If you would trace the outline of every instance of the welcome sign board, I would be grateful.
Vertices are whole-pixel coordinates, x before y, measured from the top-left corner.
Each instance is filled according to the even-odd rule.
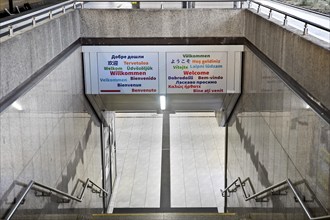
[[[226,79],[227,53],[225,52],[190,52],[186,53],[166,53],[167,71],[167,93],[222,93],[226,92]]]
[[[125,94],[148,93],[158,93],[158,53],[97,53],[98,63],[99,87],[100,94],[108,93],[111,94]]]
[[[86,94],[196,94],[219,93],[240,93],[241,85],[241,55],[244,48],[242,45],[207,45],[205,46],[83,46],[82,49],[84,57],[85,84]]]

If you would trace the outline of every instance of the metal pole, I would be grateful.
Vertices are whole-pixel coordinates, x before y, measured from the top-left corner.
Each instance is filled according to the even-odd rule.
[[[12,13],[14,13],[14,7],[13,0],[9,0],[9,11]]]
[[[10,210],[9,214],[6,216],[5,220],[10,220],[22,202],[25,197],[32,187],[34,183],[34,181],[30,181],[30,182],[26,188],[22,195],[16,203],[14,207]]]

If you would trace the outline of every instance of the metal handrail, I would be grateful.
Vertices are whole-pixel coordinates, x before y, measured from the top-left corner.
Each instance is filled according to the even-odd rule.
[[[330,216],[328,211],[322,204],[321,206],[328,215],[317,217],[312,217],[309,211],[305,205],[303,200],[297,191],[297,190],[292,182],[289,178],[273,185],[261,191],[250,196],[247,196],[245,191],[243,182],[242,182],[240,177],[237,178],[237,179],[233,181],[230,185],[223,190],[221,190],[222,196],[225,196],[226,191],[233,192],[229,190],[233,185],[241,187],[243,191],[245,199],[245,201],[248,201],[252,199],[256,199],[257,197],[283,185],[287,184],[294,194],[297,199],[299,203],[310,220],[317,220],[330,219]],[[239,185],[236,185],[237,182],[239,182]]]
[[[10,220],[13,216],[19,207],[29,191],[33,188],[33,185],[49,190],[51,194],[53,192],[60,195],[76,201],[78,202],[82,202],[87,187],[93,187],[93,186],[97,187],[100,191],[99,193],[101,194],[102,192],[106,194],[106,195],[110,194],[108,192],[96,184],[88,178],[84,184],[83,183],[84,187],[79,197],[75,197],[69,194],[54,188],[37,182],[33,180],[30,181],[26,188],[13,207],[9,212],[5,218],[5,220]],[[88,184],[91,183],[91,185]]]
[[[270,10],[270,14],[273,11],[283,14],[285,16],[283,24],[285,25],[287,20],[287,17],[290,17],[297,20],[302,22],[305,23],[305,29],[307,28],[307,25],[310,25],[325,31],[330,32],[330,29],[328,28],[313,22],[288,13],[278,9],[261,3],[253,0],[250,0],[249,3],[249,7],[251,3],[251,2],[257,4],[259,9],[260,5],[261,6],[266,8]],[[260,10],[256,11],[259,12],[259,11]],[[305,34],[305,30],[304,31]],[[270,16],[269,17],[270,19]]]
[[[287,183],[287,182],[288,181],[284,180],[267,188],[257,193],[256,193],[253,195],[246,198],[245,201],[248,201],[257,197],[276,188],[277,188]]]
[[[222,190],[220,188],[221,193],[223,197],[225,196],[225,192],[227,191],[232,192],[236,191],[236,189],[232,191],[228,189],[230,189],[234,184],[236,187],[240,186],[242,188],[243,192],[245,198],[247,198],[251,195],[247,195],[247,194],[244,188],[245,184],[245,182],[249,182],[250,186],[250,187],[255,195],[255,191],[253,186],[251,182],[249,177],[242,181],[240,177],[239,177],[231,183],[226,189]],[[239,185],[236,185],[236,182],[239,182]]]
[[[83,7],[83,3],[77,1],[71,0],[61,3],[45,8],[14,18],[10,19],[6,21],[0,22],[0,36],[4,36],[8,33],[11,37],[13,35],[14,31],[23,29],[24,28],[30,26],[36,26],[37,22],[39,22],[46,19],[52,19],[54,15],[61,14],[65,14],[67,10],[72,9],[74,10],[78,8],[78,6]]]

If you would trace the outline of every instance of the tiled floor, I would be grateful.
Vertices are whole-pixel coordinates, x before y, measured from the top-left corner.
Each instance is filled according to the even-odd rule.
[[[218,207],[218,212],[223,212],[224,201],[220,194],[220,188],[223,188],[224,182],[224,128],[219,128],[214,117],[214,113],[178,113],[170,116],[170,135],[171,179],[171,207]],[[117,158],[118,175],[114,192],[109,211],[111,212],[113,208],[133,208],[160,207],[160,202],[161,154],[162,142],[162,115],[152,114],[120,114],[116,113]]]
[[[218,127],[217,123],[214,117],[214,113],[178,113],[170,117],[171,151],[171,207],[218,207],[218,212],[223,212],[224,201],[220,194],[220,190],[224,185],[224,159],[225,151],[224,147],[225,139],[225,129]]]
[[[122,114],[116,113],[116,117],[117,159],[117,170],[118,174],[115,186],[115,190],[110,205],[110,213],[113,207],[120,208],[130,208],[159,207],[160,203],[161,152],[162,142],[162,115],[152,114]]]

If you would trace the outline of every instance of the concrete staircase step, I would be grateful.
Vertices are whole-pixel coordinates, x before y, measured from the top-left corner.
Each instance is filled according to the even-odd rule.
[[[308,219],[304,213],[251,213],[249,214],[248,214],[251,219],[252,220],[286,220],[297,219],[301,220]]]
[[[140,214],[96,214],[92,215],[92,220],[248,220],[249,218],[242,217],[237,215],[234,213],[158,213],[142,214],[138,213]]]
[[[265,213],[248,213],[244,214],[228,213],[138,213],[134,214],[94,214],[90,215],[76,214],[61,214],[27,215],[17,215],[12,218],[14,220],[277,220],[300,219],[305,219],[305,215],[302,213]]]
[[[91,215],[87,216],[89,215],[73,214],[43,214],[39,215],[35,214],[22,214],[20,215],[14,215],[12,219],[13,220],[92,220],[92,219]]]

